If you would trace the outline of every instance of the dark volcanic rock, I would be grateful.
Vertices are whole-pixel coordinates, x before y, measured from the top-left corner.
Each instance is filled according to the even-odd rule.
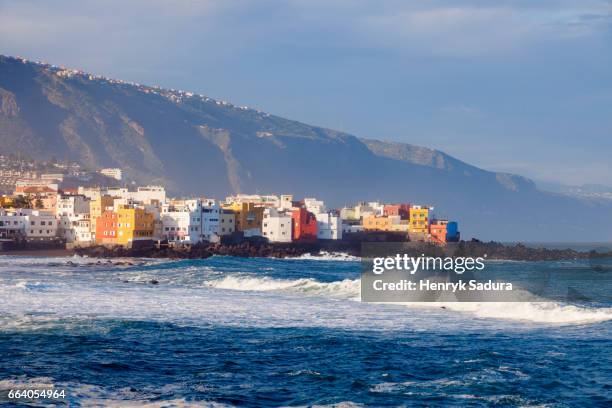
[[[126,257],[185,259],[201,259],[216,255],[242,257],[259,257],[278,258],[295,257],[305,254],[318,255],[321,251],[332,252],[341,252],[360,257],[361,243],[344,241],[280,244],[244,242],[237,244],[211,244],[205,243],[192,246],[137,249],[129,249],[121,247],[111,247],[97,246],[75,249],[75,254],[101,258]],[[496,242],[462,241],[458,243],[450,243],[444,247],[432,244],[422,243],[414,243],[410,245],[406,252],[413,256],[487,257],[488,259],[534,261],[542,261],[597,258],[612,258],[612,252],[583,252],[570,249],[553,249],[529,247],[523,244],[507,245]]]

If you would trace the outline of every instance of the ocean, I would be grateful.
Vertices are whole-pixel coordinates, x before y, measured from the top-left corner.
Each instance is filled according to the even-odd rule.
[[[202,260],[51,258],[0,256],[0,406],[138,406],[167,407],[198,406],[222,407],[333,406],[346,407],[445,406],[597,407],[612,406],[612,303],[480,303],[376,304],[360,302],[360,262],[349,256],[329,254],[325,257],[290,259],[246,259],[217,256]],[[65,390],[65,398],[52,400],[7,399],[9,389],[48,389]],[[531,262],[493,262],[489,267],[512,273],[529,267]],[[568,263],[549,263],[548,268],[567,268]]]

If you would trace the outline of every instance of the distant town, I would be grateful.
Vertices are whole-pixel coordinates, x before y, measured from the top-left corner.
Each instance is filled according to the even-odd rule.
[[[383,233],[394,234],[404,240],[443,244],[460,240],[457,222],[436,218],[434,208],[428,205],[409,203],[362,202],[339,209],[328,209],[324,201],[314,198],[297,199],[292,195],[254,195],[240,194],[229,196],[222,200],[203,197],[169,198],[163,186],[144,186],[129,188],[121,185],[123,173],[119,168],[98,169],[96,173],[116,182],[117,186],[64,186],[65,178],[72,174],[91,180],[93,175],[78,170],[78,165],[70,166],[56,164],[57,173],[37,173],[33,164],[22,170],[3,170],[3,188],[12,187],[12,192],[0,195],[0,244],[7,246],[26,246],[57,245],[69,248],[95,246],[119,246],[133,248],[162,243],[172,246],[188,246],[206,242],[214,243],[226,240],[262,240],[272,243],[311,242],[325,240],[360,239],[372,234]],[[7,163],[6,157],[0,156],[0,162]]]

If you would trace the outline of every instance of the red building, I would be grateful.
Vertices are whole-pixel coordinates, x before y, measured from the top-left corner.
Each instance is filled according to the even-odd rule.
[[[410,204],[386,204],[383,208],[383,215],[388,217],[389,216],[399,216],[403,219],[408,219],[409,217]]]
[[[117,244],[118,224],[118,214],[115,212],[106,210],[102,212],[101,216],[97,218],[96,223],[96,229],[95,240],[96,244]]]
[[[317,237],[317,224],[316,217],[305,209],[303,208],[292,210],[292,241],[316,241]]]
[[[429,227],[430,229],[431,241],[440,244],[444,244],[448,241],[446,240],[447,234],[447,227],[448,221],[444,220],[433,220]]]

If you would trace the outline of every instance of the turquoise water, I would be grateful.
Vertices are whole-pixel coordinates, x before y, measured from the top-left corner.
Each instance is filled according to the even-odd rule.
[[[135,406],[353,406],[608,406],[612,403],[612,304],[527,303],[369,304],[359,302],[359,262],[351,258],[274,260],[219,257],[203,260],[136,260],[134,265],[118,265],[87,258],[33,258],[0,256],[0,402],[6,405]],[[16,401],[6,399],[8,389],[52,387],[66,390],[65,400]],[[533,263],[494,262],[487,267],[507,273],[535,267]],[[547,263],[547,269],[575,267],[580,272],[583,264]]]

